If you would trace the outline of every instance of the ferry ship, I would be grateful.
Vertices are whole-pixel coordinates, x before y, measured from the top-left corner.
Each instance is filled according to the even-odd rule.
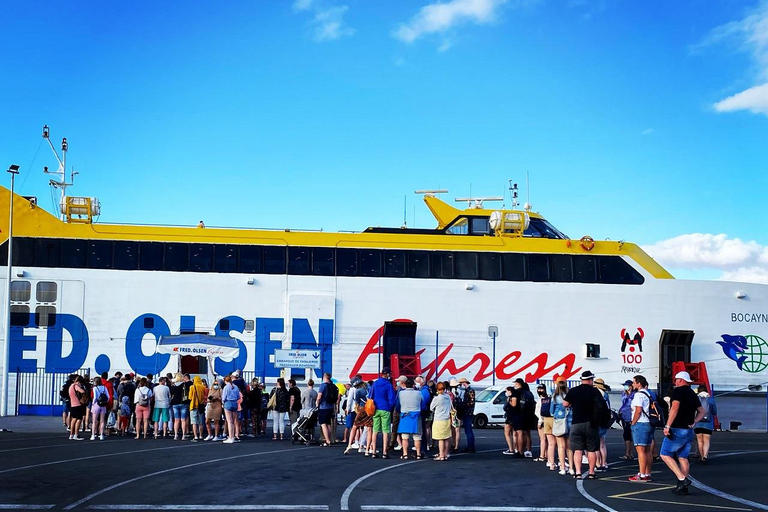
[[[721,391],[744,389],[768,381],[768,286],[733,282],[677,280],[638,246],[629,242],[570,239],[529,207],[495,210],[480,199],[457,209],[427,190],[422,198],[437,222],[434,229],[370,228],[354,233],[311,232],[244,229],[108,224],[94,221],[100,207],[98,199],[67,196],[63,161],[59,167],[60,211],[55,215],[38,206],[35,200],[0,188],[0,212],[7,212],[13,199],[13,254],[10,299],[10,336],[3,327],[2,340],[10,339],[8,373],[58,373],[79,370],[164,374],[177,370],[177,359],[157,351],[159,337],[186,332],[201,332],[237,338],[240,356],[214,361],[217,374],[239,369],[268,380],[290,375],[301,381],[328,371],[342,382],[357,374],[372,379],[389,361],[384,349],[385,330],[413,339],[421,373],[430,379],[465,376],[478,386],[508,383],[520,376],[529,382],[573,378],[587,368],[612,385],[642,373],[652,383],[668,382],[673,361],[705,361],[711,382]],[[313,350],[320,359],[319,369],[276,368],[275,349]],[[8,217],[0,213],[0,265],[7,266]]]

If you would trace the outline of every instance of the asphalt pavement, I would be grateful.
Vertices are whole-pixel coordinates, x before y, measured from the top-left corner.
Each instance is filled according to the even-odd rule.
[[[356,453],[344,456],[342,445],[329,447],[294,445],[289,441],[273,441],[269,438],[247,438],[237,444],[109,437],[103,441],[70,441],[58,418],[0,418],[0,426],[14,431],[0,433],[0,509],[31,510],[49,509],[134,510],[419,510],[519,512],[657,511],[735,511],[768,510],[768,496],[763,459],[768,451],[768,434],[728,432],[714,434],[709,466],[692,463],[693,484],[688,497],[671,494],[675,479],[662,463],[653,464],[653,483],[632,483],[626,479],[637,471],[634,463],[617,460],[624,450],[620,431],[610,431],[608,439],[610,469],[595,480],[578,480],[549,471],[543,463],[503,455],[503,434],[500,428],[476,430],[477,454],[456,454],[447,461],[400,459],[398,451],[389,459],[371,459]]]

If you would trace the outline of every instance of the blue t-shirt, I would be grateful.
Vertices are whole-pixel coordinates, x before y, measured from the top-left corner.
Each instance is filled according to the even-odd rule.
[[[324,382],[319,386],[318,393],[323,395],[319,407],[321,409],[333,409],[335,406],[335,404],[329,403],[327,401],[327,396],[328,398],[327,391],[329,386],[335,386],[335,384],[329,384]]]

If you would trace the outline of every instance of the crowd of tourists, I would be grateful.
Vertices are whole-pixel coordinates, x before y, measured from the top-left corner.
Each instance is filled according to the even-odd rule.
[[[345,446],[344,454],[356,453],[372,458],[422,459],[430,456],[436,461],[448,461],[453,453],[475,453],[474,421],[475,391],[466,377],[437,381],[401,376],[393,380],[390,368],[384,367],[377,380],[365,382],[358,374],[346,384],[336,383],[327,372],[316,390],[313,379],[301,390],[293,379],[279,378],[270,392],[257,378],[247,383],[237,371],[222,378],[215,376],[210,384],[200,377],[182,373],[168,374],[155,382],[152,374],[139,378],[130,373],[91,377],[72,374],[60,391],[65,407],[63,419],[71,440],[84,440],[80,432],[90,432],[90,440],[104,440],[107,434],[132,435],[137,439],[162,438],[208,442],[238,443],[242,437],[268,437],[267,418],[272,416],[271,440],[317,441],[322,448],[341,443]],[[700,464],[707,464],[710,440],[717,412],[715,402],[702,386],[694,393],[688,372],[675,374],[675,386],[662,401],[651,389],[642,374],[624,382],[618,412],[611,409],[608,385],[587,370],[581,374],[581,384],[569,389],[565,381],[557,381],[551,391],[543,384],[536,385],[536,396],[521,377],[505,390],[505,455],[545,463],[549,470],[578,479],[597,479],[597,473],[609,469],[605,438],[614,422],[622,428],[626,452],[619,458],[638,461],[638,473],[628,479],[634,482],[650,482],[652,462],[662,459],[676,477],[675,494],[688,494],[689,458],[695,440]],[[531,432],[535,430],[539,439],[537,457],[533,457]],[[660,447],[656,444],[654,432],[661,429],[665,437]],[[337,431],[343,426],[342,438],[337,440]]]

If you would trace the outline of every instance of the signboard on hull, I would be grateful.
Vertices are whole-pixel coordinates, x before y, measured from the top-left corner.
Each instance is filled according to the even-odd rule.
[[[321,369],[320,350],[285,350],[279,349],[274,351],[274,362],[275,368],[304,368]]]

